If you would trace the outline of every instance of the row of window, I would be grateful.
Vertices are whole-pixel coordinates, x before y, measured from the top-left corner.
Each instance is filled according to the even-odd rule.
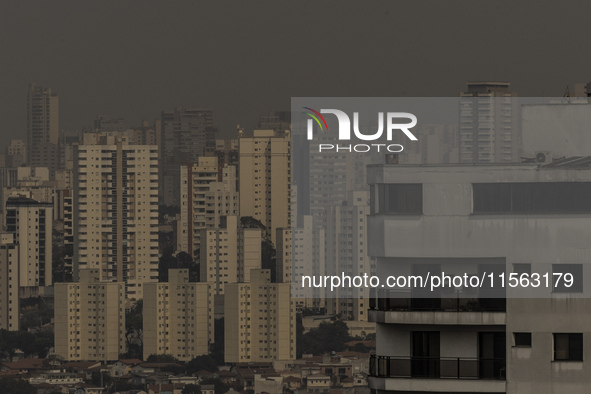
[[[477,214],[554,214],[559,213],[566,214],[591,213],[591,182],[515,182],[511,183],[472,183],[472,213]],[[378,184],[371,197],[372,213],[395,214],[412,214],[419,215],[423,213],[423,188],[421,183],[410,183],[406,184]]]

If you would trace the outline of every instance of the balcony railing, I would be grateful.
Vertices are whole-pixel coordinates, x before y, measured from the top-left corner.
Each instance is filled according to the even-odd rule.
[[[426,357],[408,357],[380,356],[372,355],[370,358],[370,376],[385,378],[404,378],[427,379],[474,379],[505,380],[505,359],[493,359],[456,357],[442,357],[438,358]]]
[[[466,296],[465,294],[461,296],[453,293],[440,293],[440,297],[432,298],[412,297],[410,293],[403,293],[386,290],[379,290],[371,295],[369,305],[370,309],[385,311],[439,311],[462,312],[506,312],[506,298],[494,298],[480,297],[476,294]]]

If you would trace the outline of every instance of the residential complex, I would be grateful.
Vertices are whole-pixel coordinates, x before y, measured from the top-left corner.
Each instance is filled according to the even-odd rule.
[[[212,285],[208,283],[189,283],[189,269],[169,269],[168,282],[152,283],[146,284],[143,305],[143,358],[147,359],[150,355],[168,354],[182,361],[189,361],[197,356],[208,354],[210,346],[214,341],[214,311]]]
[[[75,283],[55,283],[55,353],[68,361],[110,361],[119,359],[119,355],[125,353],[126,349],[125,334],[125,284],[120,282],[108,282],[101,280],[101,273],[99,269],[84,269],[79,271],[79,281]]]

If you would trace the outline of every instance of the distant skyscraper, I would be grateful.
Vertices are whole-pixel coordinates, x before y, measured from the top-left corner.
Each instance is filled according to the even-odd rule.
[[[242,217],[250,216],[260,221],[266,228],[268,238],[275,244],[277,228],[290,228],[291,192],[291,139],[289,130],[278,131],[268,130],[255,130],[252,137],[240,136],[239,141],[240,160],[239,169],[240,213]]]
[[[162,204],[179,206],[180,200],[179,192],[180,172],[180,166],[196,162],[200,156],[213,156],[215,152],[216,131],[213,127],[213,111],[187,108],[177,108],[173,111],[162,111],[162,162],[163,170],[161,188]]]
[[[189,269],[169,269],[168,282],[146,284],[143,308],[143,333],[144,359],[153,354],[169,354],[181,361],[189,361],[199,355],[207,355],[209,351],[209,345],[214,342],[214,327],[212,287],[210,283],[189,283]]]
[[[296,316],[295,305],[290,295],[290,283],[271,283],[270,270],[252,270],[249,283],[226,284],[225,307],[225,362],[233,363],[242,362],[269,362],[275,360],[294,360],[296,356]]]
[[[158,257],[158,148],[152,145],[130,145],[125,137],[91,133],[84,136],[83,144],[74,147],[74,200],[73,222],[74,244],[73,273],[76,280],[80,268],[95,268],[100,270],[102,280],[125,282],[127,297],[131,299],[142,299],[142,284],[157,281]]]
[[[517,101],[512,99],[517,94],[510,91],[510,82],[467,82],[467,92],[460,93],[459,136],[459,163],[486,163],[519,162],[521,143],[521,137],[518,118],[519,118]]]
[[[27,140],[28,158],[29,164],[35,166],[48,167],[53,172],[58,168],[59,162],[59,151],[58,147],[59,139],[59,100],[57,95],[53,93],[50,88],[44,88],[31,84],[29,88],[27,100]]]
[[[101,275],[99,269],[86,269],[80,271],[79,282],[75,283],[55,283],[55,353],[69,361],[111,361],[118,360],[120,354],[125,353],[125,287],[123,283],[104,282],[100,280]]]
[[[15,234],[15,241],[19,249],[19,284],[21,288],[29,287],[52,286],[52,236],[53,214],[53,204],[39,202],[27,196],[9,197],[6,203],[6,228],[7,232]]]
[[[6,149],[6,155],[7,161],[6,165],[9,167],[19,167],[27,163],[27,145],[25,140],[19,139],[12,139],[9,146]]]

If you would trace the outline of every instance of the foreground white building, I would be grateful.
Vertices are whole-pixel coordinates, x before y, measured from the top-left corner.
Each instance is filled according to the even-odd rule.
[[[433,294],[403,288],[388,292],[381,289],[372,303],[369,318],[377,324],[377,355],[371,359],[370,387],[378,392],[425,393],[586,393],[591,382],[591,303],[586,282],[591,273],[591,174],[589,157],[558,161],[548,165],[424,166],[378,165],[369,167],[372,207],[369,219],[369,254],[377,259],[377,271],[382,275],[424,275],[428,272],[453,274],[514,273],[573,273],[573,287],[551,284],[528,293],[507,290],[506,302],[502,291],[494,291],[486,286],[477,290],[451,286]]]

